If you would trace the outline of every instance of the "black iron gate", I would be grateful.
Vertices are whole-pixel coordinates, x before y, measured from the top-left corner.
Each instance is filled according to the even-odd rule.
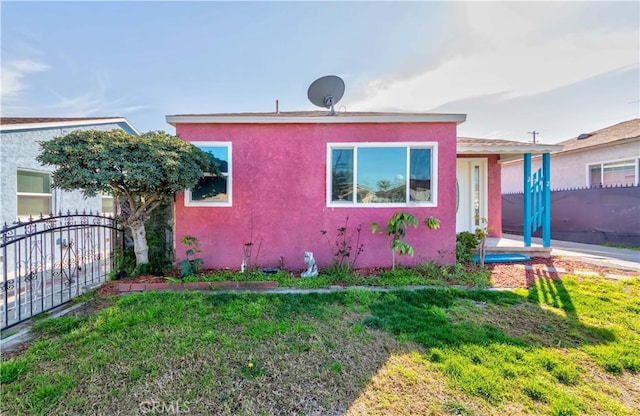
[[[4,329],[65,303],[106,281],[109,274],[113,271],[116,249],[123,246],[124,233],[114,218],[90,213],[89,214],[76,212],[41,218],[9,227],[5,224],[0,233],[0,252],[1,316],[0,328]]]

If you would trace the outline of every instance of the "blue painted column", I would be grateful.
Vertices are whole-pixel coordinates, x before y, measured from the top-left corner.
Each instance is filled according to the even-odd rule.
[[[523,208],[524,206],[523,219],[524,229],[523,231],[525,248],[531,246],[532,233],[531,214],[531,188],[532,184],[531,179],[531,154],[527,152],[524,156],[524,189]]]
[[[550,172],[550,153],[544,153],[542,157],[542,167],[544,180],[543,201],[544,210],[543,213],[544,216],[543,221],[543,247],[550,247],[551,243],[551,207]]]

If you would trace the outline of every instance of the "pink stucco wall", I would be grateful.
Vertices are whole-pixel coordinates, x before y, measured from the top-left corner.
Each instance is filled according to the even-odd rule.
[[[278,266],[280,257],[284,256],[286,268],[293,270],[305,268],[303,256],[305,251],[313,251],[320,268],[330,265],[332,259],[327,242],[320,230],[326,230],[333,243],[337,228],[343,225],[348,215],[351,232],[362,223],[361,242],[365,245],[356,267],[391,266],[390,241],[386,235],[372,235],[370,228],[372,221],[385,226],[388,218],[397,211],[411,212],[421,220],[433,215],[441,220],[441,229],[429,230],[424,227],[408,230],[406,241],[415,247],[416,257],[401,257],[399,263],[408,265],[427,260],[449,263],[455,262],[455,185],[456,163],[456,123],[360,123],[355,124],[177,124],[176,131],[181,138],[190,141],[232,141],[233,207],[185,207],[183,193],[176,196],[175,210],[176,252],[178,259],[184,258],[185,247],[179,242],[182,235],[192,235],[200,239],[205,267],[238,269],[243,259],[243,249],[252,234],[255,245],[262,240],[257,264],[262,267]],[[438,141],[438,206],[431,208],[330,208],[326,206],[326,156],[328,142],[402,142],[407,141]]]

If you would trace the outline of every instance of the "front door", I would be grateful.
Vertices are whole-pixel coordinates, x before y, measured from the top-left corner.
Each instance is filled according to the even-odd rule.
[[[487,159],[481,158],[457,158],[457,164],[456,187],[456,233],[464,231],[474,232],[480,225],[480,220],[487,217]]]

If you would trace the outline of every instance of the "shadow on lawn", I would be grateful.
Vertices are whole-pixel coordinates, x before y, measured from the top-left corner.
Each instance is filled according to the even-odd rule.
[[[414,341],[427,348],[458,346],[470,344],[485,345],[496,343],[518,346],[537,344],[542,346],[559,345],[575,347],[610,342],[615,340],[614,334],[609,330],[581,324],[570,295],[560,279],[540,277],[534,287],[529,290],[527,298],[511,292],[466,291],[446,290],[426,290],[415,292],[400,292],[381,297],[379,301],[371,305],[372,316],[365,319],[364,324],[374,328],[385,329],[404,340]],[[451,319],[449,311],[455,307],[455,302],[461,300],[469,300],[479,309],[483,319]],[[540,305],[544,304],[560,309],[566,314],[564,318]],[[483,311],[487,304],[506,308]],[[532,342],[532,338],[524,335],[537,335],[541,335],[540,342]],[[523,307],[529,308],[523,316],[518,316],[518,311],[524,312]],[[546,341],[542,337],[554,339]],[[551,325],[555,326],[555,332]]]
[[[595,327],[582,324],[575,307],[570,294],[561,278],[557,272],[552,272],[542,269],[527,270],[527,281],[529,285],[528,301],[537,305],[547,305],[562,310],[565,314],[565,323],[580,334],[586,336],[581,339],[591,339],[585,343],[598,343],[615,341],[615,336],[613,332],[604,328]],[[573,336],[570,340],[564,340],[573,346],[578,346],[575,341],[577,337]],[[557,321],[557,316],[552,316]]]

